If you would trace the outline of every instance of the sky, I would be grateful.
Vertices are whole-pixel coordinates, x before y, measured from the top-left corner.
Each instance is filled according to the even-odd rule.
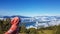
[[[29,16],[46,16],[44,15],[53,16],[51,15],[56,16],[60,16],[60,0],[0,0],[0,15],[7,16],[16,15]]]

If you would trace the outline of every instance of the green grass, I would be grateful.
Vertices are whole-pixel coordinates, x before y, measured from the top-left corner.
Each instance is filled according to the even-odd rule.
[[[55,32],[52,30],[41,30],[44,32],[39,31],[38,30],[39,34],[53,34]]]

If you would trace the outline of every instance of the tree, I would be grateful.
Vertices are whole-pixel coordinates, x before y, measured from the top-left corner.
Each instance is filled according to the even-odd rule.
[[[10,18],[6,18],[7,25],[6,23],[7,29],[9,29],[11,25],[10,21],[11,23],[11,19]]]
[[[0,22],[0,34],[3,34],[3,23],[1,19]]]
[[[6,31],[10,28],[11,24],[10,25],[11,19],[10,18],[6,18],[6,20],[3,20],[3,24],[4,28],[3,26],[4,30],[5,31]]]
[[[38,34],[38,31],[34,28],[30,28],[29,30],[29,34]]]
[[[24,23],[23,22],[20,28],[20,33],[26,33],[26,27]]]
[[[0,34],[2,34],[9,29],[11,24],[10,25],[11,19],[10,18],[6,18],[6,20],[0,20]]]
[[[58,27],[57,25],[56,33],[54,34],[60,34],[60,24]]]
[[[4,30],[2,29],[3,27],[3,22],[4,21],[0,20],[0,30]]]

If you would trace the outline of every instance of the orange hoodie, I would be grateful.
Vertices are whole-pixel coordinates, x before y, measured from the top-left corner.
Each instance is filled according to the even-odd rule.
[[[19,18],[18,17],[14,17],[11,21],[11,25],[12,24],[10,28],[5,34],[18,34],[18,30]]]

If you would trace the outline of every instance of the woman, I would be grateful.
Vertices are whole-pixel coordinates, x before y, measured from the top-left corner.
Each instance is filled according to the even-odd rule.
[[[15,17],[11,20],[11,24],[12,24],[10,28],[5,34],[18,34],[18,30],[19,20],[21,20],[17,17]]]

